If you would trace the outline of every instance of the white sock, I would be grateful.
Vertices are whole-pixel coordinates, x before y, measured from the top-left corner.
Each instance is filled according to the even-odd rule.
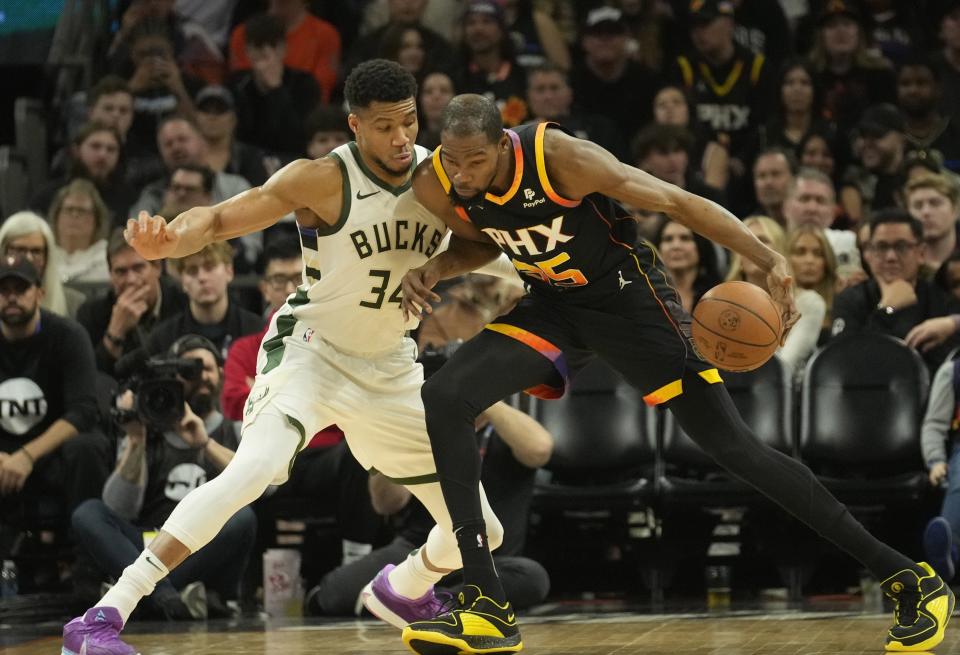
[[[419,549],[412,552],[408,557],[389,574],[389,582],[395,592],[407,598],[418,599],[428,592],[431,587],[437,583],[446,574],[433,571],[427,568],[424,562]]]
[[[96,606],[113,607],[117,609],[125,624],[141,599],[153,592],[157,583],[169,574],[167,567],[162,563],[158,557],[147,548],[140,555],[134,563],[125,568],[121,577],[115,585],[106,593]]]
[[[372,545],[368,543],[361,543],[343,539],[342,542],[342,565],[348,565],[362,558],[372,552]]]

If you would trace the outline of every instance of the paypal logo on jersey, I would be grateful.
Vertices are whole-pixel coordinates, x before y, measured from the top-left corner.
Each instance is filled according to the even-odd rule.
[[[528,202],[521,203],[524,208],[531,208],[541,204],[545,203],[546,199],[545,197],[541,197],[534,200],[536,193],[535,191],[529,188],[524,188],[524,196]]]

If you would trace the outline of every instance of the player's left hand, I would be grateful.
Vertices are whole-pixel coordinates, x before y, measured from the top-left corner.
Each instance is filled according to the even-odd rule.
[[[441,302],[441,297],[431,290],[439,281],[439,276],[430,269],[428,261],[427,265],[409,270],[402,279],[402,308],[405,321],[412,315],[420,320],[424,319],[422,312],[432,313],[433,309],[429,302]]]
[[[785,258],[780,257],[778,261],[767,274],[767,286],[772,299],[780,308],[782,324],[781,345],[784,343],[789,332],[799,319],[800,315],[796,307],[793,295],[793,277],[787,273],[787,266]]]

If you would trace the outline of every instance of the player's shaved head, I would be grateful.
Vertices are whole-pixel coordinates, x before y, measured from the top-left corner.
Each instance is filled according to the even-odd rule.
[[[494,102],[483,96],[475,94],[460,94],[451,99],[441,115],[441,132],[446,132],[455,137],[467,137],[483,134],[489,143],[495,143],[501,139],[503,135],[501,116]]]

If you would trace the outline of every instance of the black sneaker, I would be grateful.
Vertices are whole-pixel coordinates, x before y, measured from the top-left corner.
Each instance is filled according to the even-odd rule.
[[[905,569],[881,582],[882,591],[895,601],[895,623],[889,631],[886,640],[886,651],[929,651],[943,640],[946,627],[954,609],[955,597],[951,590],[927,563],[922,562],[917,565],[917,569]]]
[[[510,653],[522,651],[523,646],[514,611],[509,602],[501,604],[486,596],[474,585],[468,585],[458,596],[456,606],[432,619],[416,621],[409,624],[402,632],[403,642],[417,655],[445,655]]]

